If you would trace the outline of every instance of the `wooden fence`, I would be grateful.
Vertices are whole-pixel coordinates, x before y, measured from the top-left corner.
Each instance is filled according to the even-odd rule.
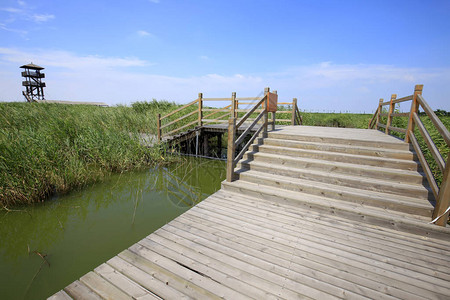
[[[157,131],[158,141],[161,141],[164,137],[169,137],[187,130],[191,128],[214,124],[227,123],[229,118],[235,118],[239,119],[242,115],[246,115],[255,104],[261,101],[265,97],[236,97],[236,93],[233,91],[231,98],[203,98],[203,94],[199,93],[197,99],[163,116],[160,114],[157,115]],[[290,102],[278,102],[279,107],[286,107],[290,108],[285,110],[279,110],[276,114],[287,114],[288,118],[276,118],[273,112],[268,122],[273,124],[278,123],[282,123],[294,125],[302,125],[302,119],[297,104],[297,99],[295,98]],[[205,106],[205,103],[214,105],[214,102],[227,102],[231,104],[219,108],[215,107]],[[252,111],[252,113],[259,113],[263,111],[263,103],[257,108]],[[255,121],[251,118],[248,118],[247,121]]]
[[[448,150],[450,146],[450,133],[422,96],[423,85],[416,85],[413,94],[408,96],[397,99],[397,94],[392,95],[390,101],[384,102],[380,99],[377,109],[369,123],[369,129],[381,129],[387,134],[394,132],[404,134],[404,140],[412,145],[417,155],[425,173],[436,200],[436,204],[433,214],[433,223],[438,225],[445,226],[449,216],[450,196],[450,182],[449,173],[450,165],[449,161],[450,157],[450,151],[445,161],[435,144],[430,134],[426,129],[420,118],[418,113],[420,108],[424,111],[432,123],[434,128],[439,132],[445,142]],[[416,136],[414,132],[416,126],[427,146],[442,175],[442,182],[439,186],[425,157],[420,147]],[[395,112],[395,105],[407,101],[411,101],[411,108],[409,112],[405,113]],[[407,128],[403,128],[392,126],[393,117],[403,117],[408,118]],[[382,117],[386,117],[386,124],[381,123]],[[387,112],[382,110],[384,106],[389,106]]]

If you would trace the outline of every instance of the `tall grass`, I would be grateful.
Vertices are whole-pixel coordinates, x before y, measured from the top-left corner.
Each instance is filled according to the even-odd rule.
[[[111,107],[105,108],[81,105],[42,104],[28,103],[0,103],[0,203],[5,206],[42,201],[54,193],[64,193],[100,180],[112,172],[121,172],[154,164],[162,161],[162,150],[156,147],[149,148],[142,144],[141,134],[155,134],[156,130],[155,114],[157,110],[164,109],[170,111],[175,104],[154,102],[139,102],[131,107]]]

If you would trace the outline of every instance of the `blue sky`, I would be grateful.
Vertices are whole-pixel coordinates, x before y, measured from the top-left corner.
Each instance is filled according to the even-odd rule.
[[[174,1],[168,0],[96,1],[52,1],[48,0],[32,1],[0,0],[0,101],[23,101],[19,65],[31,62],[45,67],[47,99],[102,101],[112,104],[123,104],[155,98],[185,103],[195,99],[198,92],[203,92],[205,97],[229,97],[234,90],[239,97],[256,96],[267,86],[277,90],[282,101],[298,97],[301,108],[306,110],[368,112],[375,109],[379,98],[389,99],[391,92],[401,96],[411,94],[415,84],[424,84],[424,96],[433,108],[450,109],[450,1],[379,1],[325,1],[321,0],[287,1]]]

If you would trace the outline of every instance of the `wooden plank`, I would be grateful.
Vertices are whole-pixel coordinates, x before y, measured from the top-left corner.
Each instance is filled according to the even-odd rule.
[[[241,101],[246,101],[251,100],[258,101],[262,99],[262,97],[238,97],[240,98],[236,98],[236,100]]]
[[[243,142],[245,138],[251,131],[257,123],[263,116],[265,112],[264,111],[260,113],[256,118],[244,131],[236,140],[235,142],[236,146],[237,147]]]
[[[236,149],[235,147],[236,131],[236,118],[230,118],[228,121],[228,134],[227,151],[226,180],[231,183],[234,179],[235,175],[234,171],[235,165],[236,165],[234,161]]]
[[[317,289],[333,295],[343,297],[344,295],[349,299],[355,298],[360,300],[361,296],[356,294],[350,290],[346,290],[334,284],[338,283],[348,287],[350,286],[342,280],[337,280],[332,276],[326,274],[318,274],[323,276],[317,276],[318,271],[314,270],[308,271],[303,267],[296,268],[296,264],[291,260],[281,259],[275,256],[264,255],[262,252],[253,250],[244,245],[221,238],[209,232],[209,230],[204,231],[192,226],[198,225],[191,223],[188,225],[181,222],[176,222],[175,227],[182,231],[187,228],[195,237],[202,241],[202,245],[212,245],[226,249],[231,253],[238,253],[234,257],[240,256],[245,257],[245,261],[259,265],[273,273],[281,275],[301,283],[309,288],[313,287]],[[252,283],[251,279],[246,280],[244,276],[239,276],[241,280],[247,283]],[[328,283],[324,278],[329,279],[333,284]],[[160,241],[164,242],[164,238],[160,237]]]
[[[450,268],[441,266],[442,257],[436,258],[427,255],[421,256],[407,250],[403,250],[404,254],[403,256],[396,253],[390,249],[378,247],[379,241],[372,241],[368,240],[351,238],[347,234],[337,233],[332,237],[328,236],[326,228],[308,229],[308,223],[306,223],[301,232],[305,239],[310,241],[319,243],[319,239],[323,239],[322,244],[327,245],[353,253],[371,258],[379,258],[379,260],[395,261],[391,264],[407,269],[411,269],[415,272],[420,272],[427,275],[434,276],[436,270],[446,273],[448,275],[442,275],[444,280],[450,280]],[[296,229],[290,224],[284,224],[268,217],[267,220],[268,225],[275,226],[283,224],[281,232],[288,235],[293,235],[297,234]],[[216,210],[207,209],[210,211],[221,211],[225,216],[232,217],[232,213],[224,207],[216,208]],[[264,218],[256,215],[251,215],[252,223],[264,222]],[[245,213],[237,211],[235,216],[241,220],[245,220]],[[247,213],[247,218],[250,216]],[[414,262],[411,264],[411,259]]]
[[[389,128],[390,131],[395,131],[397,132],[406,134],[406,129],[404,128],[402,128],[391,126]]]
[[[195,100],[177,109],[166,115],[162,117],[161,116],[161,120],[162,120],[182,110],[192,105],[193,105],[198,102],[198,99]]]
[[[399,98],[393,101],[393,104],[395,104],[411,100],[413,99],[413,95],[408,95],[410,96],[404,96],[406,97]]]
[[[413,97],[411,104],[410,115],[409,115],[407,128],[405,136],[404,141],[408,143],[411,143],[410,138],[410,133],[414,132],[415,123],[414,125],[413,114],[414,112],[417,113],[419,108],[418,95],[422,95],[423,85],[415,85],[415,87]]]
[[[329,231],[330,235],[338,231],[344,231],[355,238],[365,240],[366,238],[378,241],[382,247],[388,247],[393,250],[400,252],[405,248],[422,255],[430,255],[434,257],[442,259],[442,257],[449,254],[448,250],[450,243],[441,248],[437,248],[437,243],[433,240],[427,240],[396,231],[391,232],[385,229],[381,230],[376,227],[356,222],[335,216],[332,218],[327,214],[320,213],[309,210],[303,210],[298,207],[294,210],[292,206],[280,203],[276,203],[261,199],[257,202],[252,198],[246,197],[242,195],[238,197],[234,194],[222,190],[214,194],[214,198],[217,202],[224,198],[222,205],[228,204],[230,206],[235,206],[237,210],[241,207],[245,210],[249,210],[249,205],[254,209],[258,209],[266,214],[275,213],[281,219],[299,222],[303,220],[313,228],[318,227],[322,227]]]
[[[105,299],[122,299],[124,300],[133,298],[129,296],[94,272],[89,272],[79,279],[80,281],[98,294]]]
[[[255,276],[246,272],[237,272],[237,270],[221,261],[197,252],[189,248],[162,237],[156,234],[152,234],[138,243],[166,257],[179,262],[184,265],[188,265],[199,272],[208,276],[212,279],[224,285],[249,297],[256,299],[276,299],[277,297],[272,293],[273,289],[269,287],[269,282],[264,282],[260,285],[258,279],[254,280]],[[245,277],[252,277],[248,282],[244,282],[241,278]],[[255,282],[258,285],[254,286]]]
[[[445,169],[443,173],[443,177],[442,182],[436,204],[435,210],[433,214],[433,220],[436,225],[442,226],[446,226],[449,216],[448,208],[450,205],[450,152],[447,156],[447,160]]]
[[[391,116],[394,117],[409,117],[409,112],[406,112],[402,113],[392,113]]]
[[[425,174],[426,174],[427,180],[432,190],[433,194],[436,200],[438,198],[439,190],[439,188],[435,180],[431,170],[421,150],[418,142],[414,134],[415,133],[410,132],[409,134],[409,138],[418,157]]]
[[[340,297],[360,299],[362,297],[366,297],[372,299],[395,299],[372,288],[380,288],[380,285],[369,280],[365,280],[354,274],[351,277],[347,272],[333,268],[303,259],[292,260],[292,256],[296,253],[289,253],[277,250],[270,247],[247,240],[241,242],[234,241],[233,237],[218,230],[201,224],[201,222],[195,222],[183,219],[170,224],[181,230],[186,227],[196,236],[200,237],[213,242],[215,241],[219,244],[239,252],[249,260],[265,262],[267,265],[274,264],[270,271],[282,274],[288,274],[287,276],[291,278],[295,278],[303,284],[308,284],[316,288]],[[247,242],[251,245],[246,244]]]
[[[236,109],[236,112],[249,112],[250,109]],[[258,113],[264,110],[262,109],[257,109],[252,112],[257,113]]]
[[[425,295],[430,293],[423,293],[421,288],[412,288],[407,284],[389,277],[389,273],[381,272],[376,268],[359,263],[337,255],[333,252],[325,251],[320,248],[312,248],[308,245],[296,244],[286,241],[276,241],[273,237],[262,232],[257,232],[241,226],[238,230],[234,224],[225,224],[216,222],[213,220],[207,221],[202,217],[195,217],[186,215],[182,218],[189,218],[196,224],[200,224],[216,229],[216,234],[228,234],[227,239],[239,242],[246,245],[253,241],[265,246],[263,251],[267,251],[267,249],[277,249],[284,252],[291,257],[291,261],[301,264],[303,259],[314,262],[347,272],[350,274],[356,274],[361,277],[383,285],[383,290],[388,290],[393,287],[403,289],[403,298],[405,292],[417,290],[420,294]],[[363,284],[359,280],[354,283]]]
[[[387,277],[383,280],[384,284],[391,284],[405,291],[414,291],[417,295],[422,296],[429,297],[435,293],[439,293],[442,295],[448,294],[448,288],[428,282],[424,282],[420,279],[410,277],[416,273],[411,272],[405,272],[397,273],[400,269],[393,267],[388,264],[381,261],[377,261],[359,257],[341,250],[319,244],[313,243],[296,237],[290,238],[286,238],[279,234],[274,234],[273,230],[268,230],[264,228],[252,226],[246,223],[245,225],[235,221],[233,223],[227,222],[220,222],[234,230],[247,232],[248,234],[262,237],[266,240],[272,241],[281,245],[294,247],[300,252],[312,252],[333,259],[335,264],[337,260],[346,264],[352,268],[346,267],[347,271],[356,267],[369,272]],[[217,218],[208,216],[204,214],[195,214],[202,219],[206,218],[216,223]],[[368,278],[377,278],[373,274]]]
[[[203,98],[203,101],[231,101],[231,98]]]
[[[422,107],[427,115],[430,119],[434,125],[435,127],[441,135],[448,146],[450,147],[450,133],[428,104],[424,99],[421,94],[417,96],[417,99],[419,103]]]
[[[163,282],[155,278],[152,273],[147,273],[129,262],[124,260],[118,256],[116,256],[109,260],[107,263],[115,269],[134,281],[140,285],[144,287],[159,297],[166,299],[189,299],[191,298],[177,290],[165,282]]]
[[[387,128],[386,127],[386,125],[381,123],[377,123],[377,127]]]
[[[46,299],[49,300],[72,300],[72,298],[63,290],[60,291],[48,298]]]
[[[254,141],[260,134],[264,128],[265,127],[260,127],[253,135],[250,139],[242,149],[238,155],[234,158],[234,164],[238,164],[236,163],[242,158],[245,153],[249,148],[250,146]]]
[[[72,283],[66,287],[64,289],[65,292],[71,297],[75,299],[82,299],[97,300],[101,300],[102,298],[92,290],[83,283],[77,280]]]
[[[275,289],[279,290],[279,287],[283,287],[280,297],[297,298],[301,297],[301,295],[315,299],[333,299],[337,297],[331,295],[315,289],[289,278],[284,277],[266,270],[262,265],[254,265],[249,262],[250,257],[240,255],[231,249],[227,247],[212,243],[200,237],[192,237],[188,232],[180,230],[171,226],[165,226],[155,234],[162,236],[185,246],[190,245],[190,247],[196,251],[223,261],[237,269],[244,270],[266,280],[270,282],[271,286]],[[186,239],[188,235],[193,239]]]
[[[293,206],[289,204],[263,199],[259,199],[255,204],[255,198],[244,195],[237,195],[228,191],[220,190],[214,195],[219,195],[231,202],[242,201],[258,207],[262,206],[266,209],[276,209],[277,213],[306,219],[310,221],[319,222],[328,226],[333,226],[340,227],[344,230],[362,232],[366,235],[370,235],[382,239],[387,239],[397,243],[402,244],[413,249],[417,247],[426,251],[433,251],[439,253],[440,255],[444,254],[448,255],[448,251],[450,244],[447,240],[442,240],[431,238],[421,238],[417,235],[386,228],[380,228],[371,224],[359,223],[355,221],[334,215],[332,218],[327,214],[316,212],[312,210],[307,210],[297,207],[293,212]]]
[[[294,248],[288,248],[280,250],[272,246],[271,241],[262,241],[254,236],[245,236],[235,232],[230,233],[226,230],[222,230],[204,223],[200,220],[185,218],[176,219],[176,223],[182,223],[202,231],[209,232],[211,237],[217,236],[218,241],[237,248],[242,249],[243,253],[245,254],[263,258],[268,261],[273,261],[279,265],[283,265],[290,268],[295,272],[308,274],[326,282],[328,282],[372,299],[390,299],[390,295],[406,298],[414,297],[414,295],[389,287],[384,287],[373,278],[368,279],[359,275],[363,270],[351,273],[334,265],[330,266],[322,262],[327,261],[319,258],[320,263],[308,258],[302,257],[304,255],[298,255]],[[385,292],[377,292],[382,290]],[[278,248],[281,245],[277,244]]]
[[[203,119],[203,120],[206,124],[204,125],[206,125],[210,123],[222,123],[226,124],[228,122],[227,120],[213,119]]]
[[[251,109],[237,122],[236,127],[237,128],[239,128],[247,119],[257,108],[258,107],[265,101],[266,97],[265,95],[252,109]]]
[[[300,242],[331,251],[335,253],[340,253],[348,257],[356,257],[354,259],[368,265],[376,266],[388,272],[397,272],[400,267],[402,270],[402,275],[408,276],[409,280],[413,281],[417,280],[415,284],[421,284],[424,288],[433,286],[437,289],[437,286],[446,287],[447,280],[437,278],[432,275],[426,274],[436,266],[431,263],[427,262],[427,267],[412,264],[394,259],[389,254],[376,253],[373,251],[368,251],[358,244],[352,242],[342,243],[337,239],[334,241],[324,240],[322,235],[314,234],[308,234],[304,231],[301,231],[302,239],[298,241],[298,234],[283,227],[279,229],[280,227],[270,222],[258,221],[251,218],[244,218],[237,216],[233,217],[225,215],[224,211],[201,210],[201,214],[213,217],[226,223],[232,222],[250,229],[259,230],[268,234],[277,239],[294,242]]]
[[[119,288],[128,295],[134,299],[143,299],[152,300],[150,299],[156,300],[160,298],[150,292],[118,271],[113,268],[109,265],[105,263],[96,268],[95,272],[114,285]]]
[[[164,136],[169,136],[176,132],[177,132],[185,128],[193,125],[199,122],[197,121],[199,120],[195,120],[195,121],[189,123],[183,126],[169,132],[163,135]]]
[[[394,248],[388,248],[377,239],[373,239],[365,237],[354,237],[345,231],[339,230],[333,231],[333,235],[328,234],[330,233],[327,227],[319,226],[316,223],[313,228],[310,221],[303,222],[302,220],[285,220],[272,211],[271,215],[264,212],[258,213],[258,210],[249,210],[248,207],[240,210],[236,203],[228,206],[226,201],[221,202],[215,201],[209,202],[207,208],[213,211],[219,211],[223,214],[230,217],[234,214],[242,219],[249,218],[253,221],[264,222],[276,226],[281,226],[283,232],[287,234],[301,234],[311,238],[311,240],[322,239],[324,243],[337,243],[336,247],[350,247],[358,251],[360,250],[377,255],[385,256],[396,261],[400,267],[405,267],[404,264],[410,265],[411,264],[418,265],[417,270],[423,273],[431,276],[435,276],[435,271],[443,272],[441,279],[450,280],[450,267],[440,265],[445,258],[444,256],[435,257],[415,251],[411,251],[407,248],[401,249],[401,252]],[[446,259],[450,264],[450,255]]]
[[[225,115],[229,115],[230,113],[229,111],[232,106],[233,105],[229,105],[222,108],[214,109],[203,109],[203,111],[212,111],[214,112],[202,117],[205,119],[217,113],[222,112],[226,112],[227,114]]]
[[[279,110],[275,113],[280,114],[292,114],[292,111],[279,111]]]
[[[178,263],[159,254],[139,244],[136,244],[130,247],[128,252],[122,252],[121,257],[129,261],[132,260],[134,264],[148,273],[154,272],[154,276],[171,286],[191,297],[195,299],[219,299],[223,297],[234,299],[246,297],[238,292],[222,286],[208,277],[198,273],[186,266]]]
[[[196,111],[192,111],[192,112],[185,115],[164,125],[159,128],[162,129],[163,129],[184,119],[188,117],[198,113],[198,111],[194,110]]]
[[[418,116],[417,113],[414,113],[413,116],[414,121],[417,126],[431,153],[441,172],[444,172],[445,167],[445,163],[443,158],[440,153],[433,141],[431,137]]]

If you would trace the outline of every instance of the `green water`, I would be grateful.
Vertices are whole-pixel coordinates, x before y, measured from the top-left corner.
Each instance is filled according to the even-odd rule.
[[[146,236],[182,213],[220,188],[220,183],[225,177],[225,162],[191,158],[181,163],[140,172],[112,176],[105,182],[65,196],[57,197],[44,203],[32,206],[16,208],[8,212],[4,210],[0,212],[0,299],[45,299],[94,268]],[[45,255],[45,260],[38,254]]]

